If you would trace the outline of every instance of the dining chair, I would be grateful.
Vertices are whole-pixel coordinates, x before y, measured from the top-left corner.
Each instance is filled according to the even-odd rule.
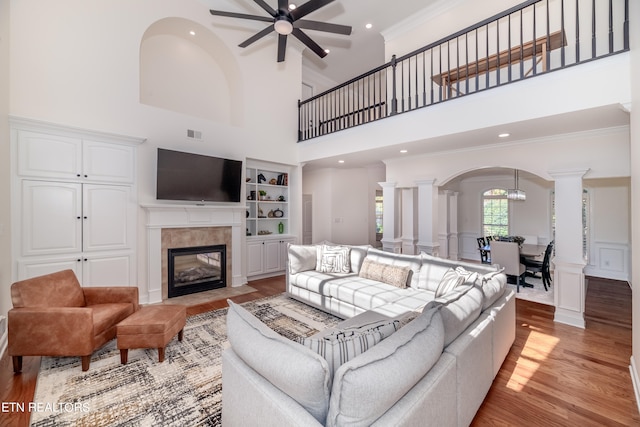
[[[485,248],[487,244],[484,237],[481,237],[477,238],[478,247],[480,254],[481,263],[486,264],[490,264],[491,262],[489,253]]]
[[[520,262],[520,250],[518,244],[514,242],[492,241],[491,244],[491,255],[492,263],[504,269],[504,273],[509,277],[514,278],[518,293],[520,286],[532,286],[526,284],[524,280],[526,269],[525,265]]]
[[[547,291],[551,284],[552,279],[550,272],[550,260],[554,245],[554,241],[551,241],[547,246],[545,250],[544,256],[542,261],[535,260],[533,259],[525,258],[524,263],[527,272],[529,272],[533,274],[540,273],[545,291]]]

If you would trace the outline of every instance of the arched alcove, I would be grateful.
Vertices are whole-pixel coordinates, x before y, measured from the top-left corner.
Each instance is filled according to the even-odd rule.
[[[239,126],[243,118],[241,74],[235,58],[223,42],[208,29],[192,21],[181,18],[170,17],[154,22],[145,32],[140,43],[140,102],[149,105],[196,117]]]

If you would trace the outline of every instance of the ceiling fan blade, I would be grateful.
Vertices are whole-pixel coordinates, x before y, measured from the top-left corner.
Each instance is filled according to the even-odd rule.
[[[297,38],[309,48],[316,53],[319,57],[324,58],[327,54],[322,47],[321,47],[303,32],[298,28],[294,28],[292,34]]]
[[[239,46],[240,47],[244,48],[248,46],[261,38],[274,31],[274,27],[273,26],[269,26],[257,33],[253,36],[241,43]]]
[[[311,0],[297,7],[297,8],[290,12],[291,17],[295,20],[299,19],[330,3],[335,0]]]
[[[265,11],[275,18],[277,16],[277,12],[272,8],[263,0],[255,0],[253,1],[265,10]]]
[[[279,33],[278,42],[277,62],[283,62],[285,59],[286,46],[287,36],[285,35],[280,34]]]
[[[350,35],[353,27],[342,25],[322,22],[306,20],[296,20],[293,25],[298,28],[314,30],[346,35]]]
[[[221,16],[237,18],[245,19],[254,20],[272,23],[275,21],[272,17],[265,17],[238,13],[221,11],[211,10],[210,9],[210,13],[215,16]]]
[[[288,0],[278,0],[278,9],[281,10],[288,10]]]

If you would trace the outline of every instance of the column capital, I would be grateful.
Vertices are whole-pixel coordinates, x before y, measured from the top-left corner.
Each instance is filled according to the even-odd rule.
[[[554,170],[548,171],[549,175],[554,179],[563,178],[569,178],[573,177],[578,178],[582,178],[590,169],[588,168],[584,169],[584,168],[580,169],[579,168],[575,169],[566,169]]]
[[[378,182],[379,185],[384,188],[395,188],[397,184],[396,182]]]
[[[415,183],[419,186],[434,185],[437,180],[438,179],[433,178],[429,178],[429,179],[416,180]]]

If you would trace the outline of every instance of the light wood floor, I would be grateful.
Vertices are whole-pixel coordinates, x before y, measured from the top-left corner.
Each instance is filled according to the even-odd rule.
[[[627,283],[593,278],[589,278],[585,314],[588,326],[584,330],[553,322],[553,307],[520,300],[516,302],[517,329],[515,342],[473,422],[472,426],[640,426],[640,417],[634,396],[629,370],[631,351],[631,292]],[[13,375],[10,358],[5,355],[0,362],[0,402],[32,402],[40,361],[40,357],[24,357],[23,374]],[[230,298],[236,302],[243,302],[284,292],[284,277],[254,281],[249,284],[258,291]],[[20,427],[29,425],[28,414],[0,412],[0,426]],[[228,306],[225,299],[188,307],[191,315]]]

